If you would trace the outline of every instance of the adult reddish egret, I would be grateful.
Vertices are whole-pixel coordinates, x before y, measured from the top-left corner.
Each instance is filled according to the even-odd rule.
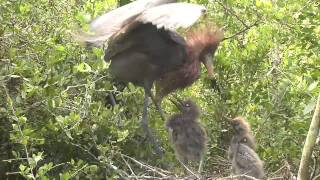
[[[100,45],[107,41],[108,46],[105,52],[105,60],[111,60],[110,69],[111,74],[119,80],[132,83],[144,87],[145,93],[143,114],[141,122],[144,130],[148,137],[154,139],[148,127],[147,114],[148,101],[151,96],[151,88],[156,81],[156,105],[160,104],[161,100],[164,96],[177,89],[186,87],[192,84],[195,80],[199,78],[201,61],[206,67],[211,77],[213,73],[211,58],[222,38],[221,33],[209,27],[200,31],[194,31],[189,34],[186,40],[174,30],[181,27],[185,28],[190,26],[195,23],[200,16],[205,12],[205,8],[199,5],[186,3],[174,3],[176,0],[138,0],[107,13],[99,17],[90,24],[90,33],[86,34],[83,33],[77,37],[81,41]]]

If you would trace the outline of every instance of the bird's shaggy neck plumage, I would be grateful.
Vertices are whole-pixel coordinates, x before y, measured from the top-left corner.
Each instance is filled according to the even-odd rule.
[[[223,37],[223,33],[215,28],[208,26],[189,31],[186,38],[186,47],[185,47],[187,54],[184,64],[178,69],[170,72],[164,75],[157,81],[156,86],[156,98],[158,102],[161,102],[162,98],[168,94],[176,90],[185,88],[189,86],[199,78],[200,74],[200,63],[204,60],[204,56],[208,54],[214,54],[214,53]]]
[[[234,136],[233,140],[239,143],[241,143],[245,144],[254,150],[256,149],[256,146],[255,139],[251,131],[250,125],[249,124],[245,119],[244,117],[239,116],[232,120],[232,125],[235,131],[236,135]]]
[[[192,54],[193,58],[202,60],[201,59],[202,57],[210,53],[213,55],[223,37],[223,35],[222,31],[221,31],[216,28],[212,27],[208,25],[208,26],[203,27],[193,30],[189,31],[186,38],[187,40],[187,47],[189,51],[192,51],[188,54]]]

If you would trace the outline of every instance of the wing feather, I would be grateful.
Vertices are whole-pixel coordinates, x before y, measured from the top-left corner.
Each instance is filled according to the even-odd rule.
[[[89,28],[89,33],[80,33],[77,37],[78,40],[88,42],[99,44],[99,43],[107,40],[114,35],[119,33],[119,31],[123,31],[122,29],[126,24],[126,23],[145,10],[162,4],[171,3],[176,2],[176,0],[138,0],[133,2],[113,10],[108,12],[92,21]]]
[[[110,31],[112,32],[118,30],[122,24],[124,22],[128,19],[138,14],[139,14],[145,10],[163,4],[176,2],[176,0],[138,0],[133,2],[113,10],[99,17],[93,21],[90,25],[90,31],[93,32],[100,34],[103,34]]]
[[[79,41],[91,42],[97,45],[106,41],[110,38],[126,32],[140,23],[151,23],[158,28],[163,28],[171,30],[175,30],[181,27],[186,28],[190,26],[195,23],[206,10],[205,7],[200,5],[187,3],[172,3],[177,0],[139,0],[134,2],[127,5],[121,7],[99,17],[90,24],[90,34],[82,33],[77,37]]]
[[[155,25],[159,28],[165,27],[163,28],[167,29],[174,30],[181,27],[186,28],[190,26],[196,22],[206,10],[207,9],[203,6],[195,4],[185,3],[169,3],[171,4],[166,4],[158,6],[148,9],[144,11],[138,16],[137,15],[136,21],[139,21],[145,23],[149,23],[149,22]]]

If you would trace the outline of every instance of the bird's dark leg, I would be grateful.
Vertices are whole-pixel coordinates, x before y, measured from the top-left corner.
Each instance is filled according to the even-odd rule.
[[[153,94],[151,92],[151,98],[156,107],[156,108],[160,114],[161,119],[164,121],[166,120],[166,118],[161,106],[161,102],[158,102],[155,98]]]
[[[111,103],[111,106],[115,106],[117,104],[116,101],[112,92],[111,91],[108,95],[110,103]]]
[[[147,138],[149,138],[150,142],[155,146],[156,153],[160,155],[164,154],[163,153],[162,149],[158,141],[154,136],[154,135],[148,125],[148,112],[149,96],[151,96],[151,85],[149,85],[153,83],[147,82],[145,82],[145,90],[144,105],[143,112],[142,116],[141,125]]]

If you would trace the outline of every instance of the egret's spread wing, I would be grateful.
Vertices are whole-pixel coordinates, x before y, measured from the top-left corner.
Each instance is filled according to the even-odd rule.
[[[121,7],[120,7],[109,12],[101,16],[96,19],[90,24],[89,33],[82,33],[78,36],[78,40],[95,43],[108,40],[108,39],[119,32],[128,22],[133,17],[141,13],[145,10],[149,8],[163,4],[176,2],[176,0],[138,0]]]
[[[163,4],[176,2],[176,0],[138,0],[118,8],[107,13],[99,17],[93,21],[90,25],[90,31],[93,32],[97,33],[102,34],[109,31],[113,29],[113,26],[118,26],[122,24],[124,22],[131,17],[136,15],[142,12],[147,9]]]
[[[146,10],[141,13],[136,19],[136,21],[139,21],[145,23],[151,23],[160,28],[164,27],[166,29],[174,30],[181,27],[186,28],[190,26],[195,23],[202,14],[205,13],[206,9],[204,6],[194,4],[186,3],[169,3],[171,4],[166,4],[157,6]]]

